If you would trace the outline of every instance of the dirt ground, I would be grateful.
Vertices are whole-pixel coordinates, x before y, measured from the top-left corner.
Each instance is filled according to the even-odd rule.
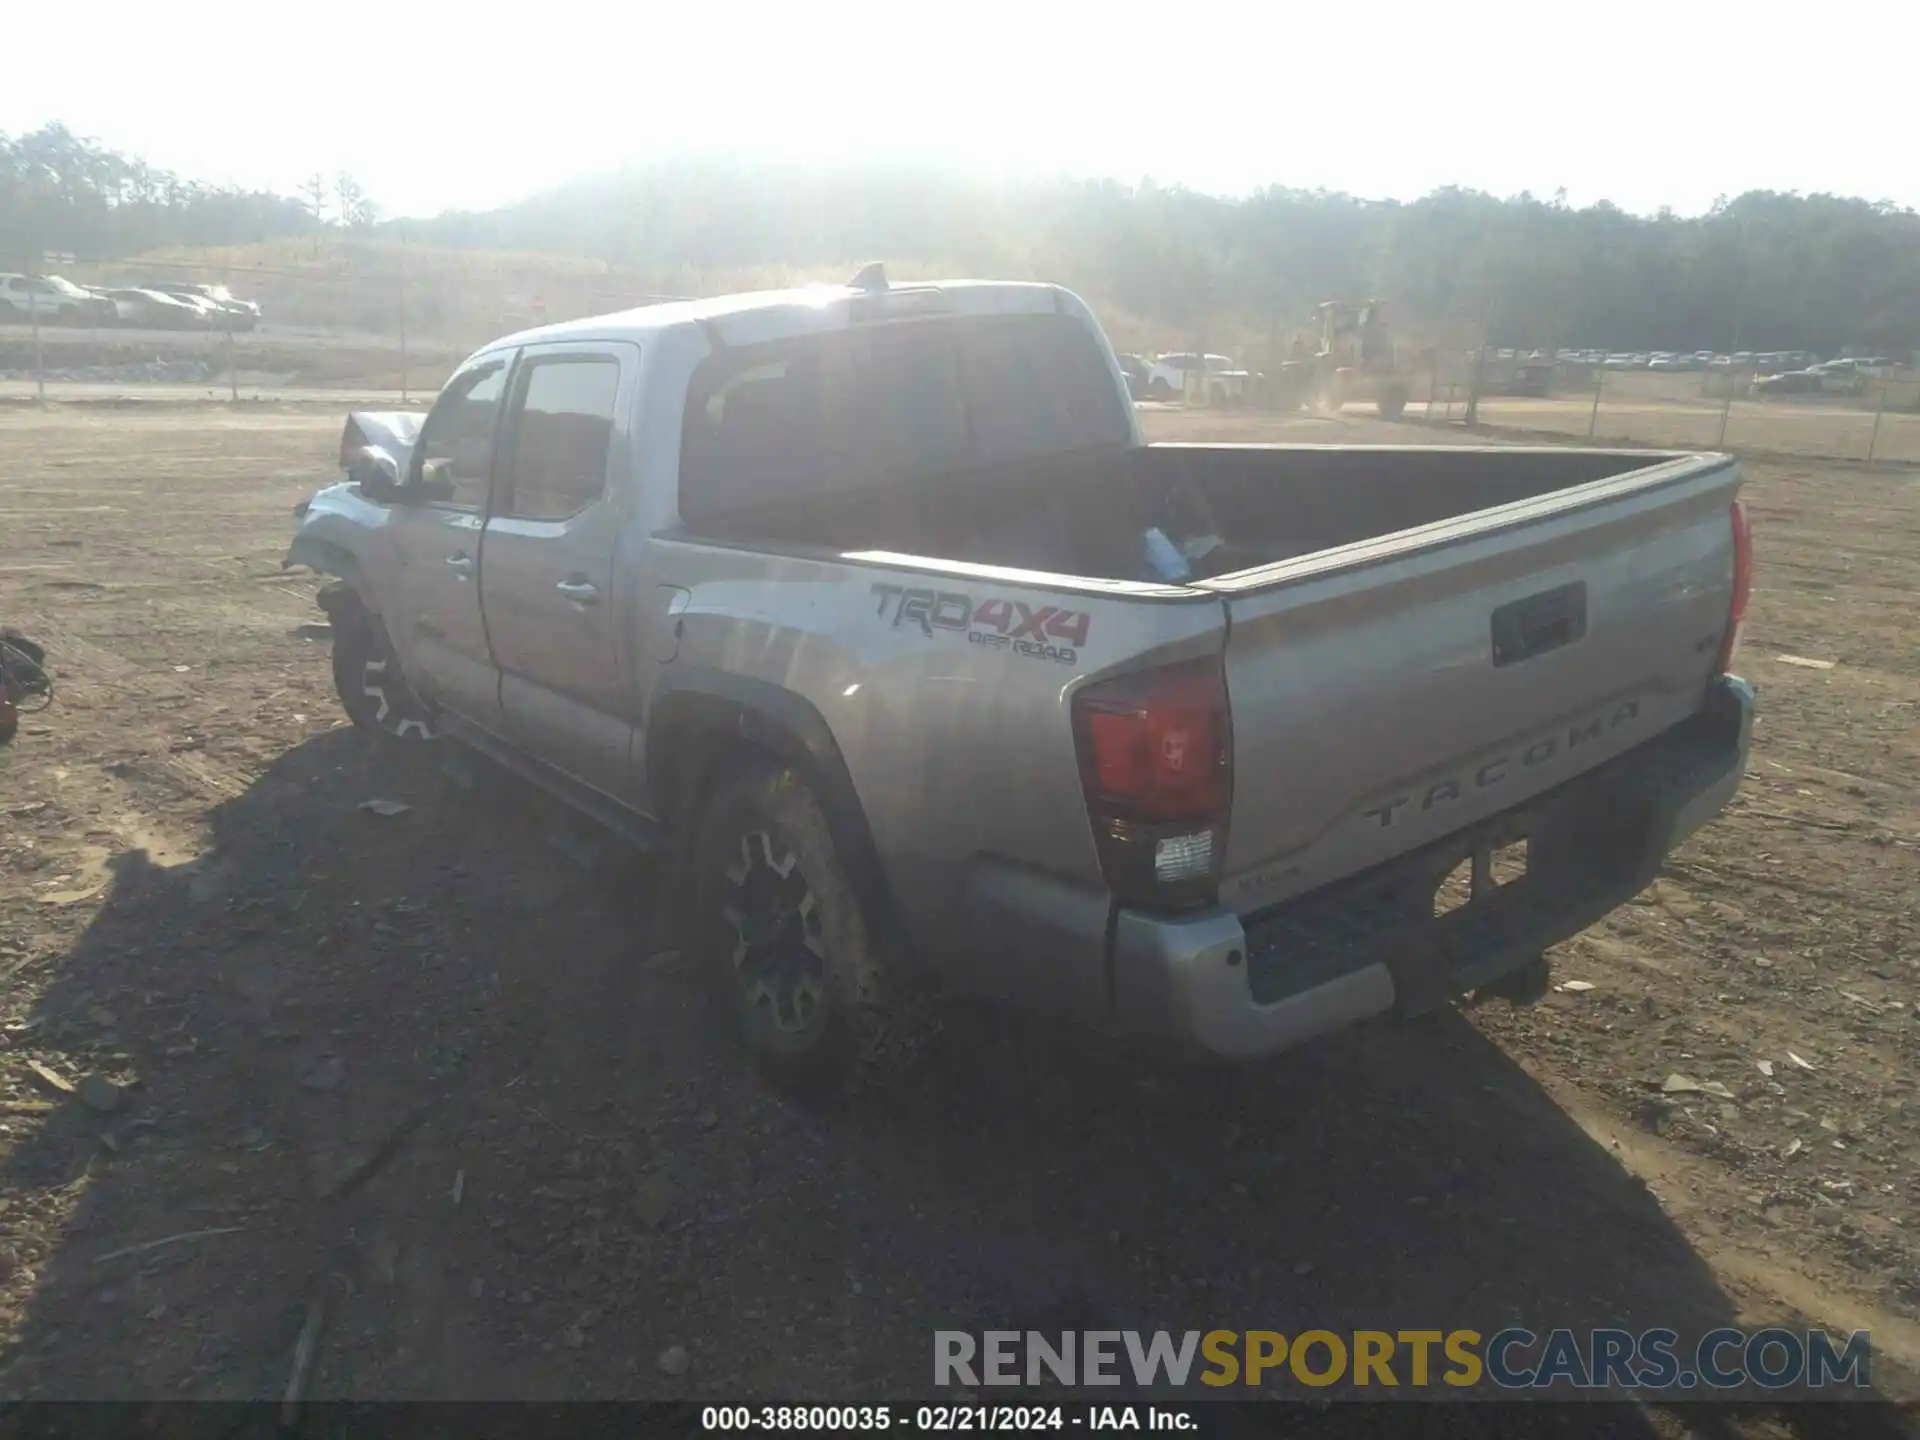
[[[312,578],[279,570],[293,503],[326,479],[340,418],[330,411],[0,409],[0,617],[48,644],[59,690],[0,763],[0,1397],[277,1397],[311,1305],[326,1315],[310,1387],[314,1396],[866,1400],[927,1394],[934,1328],[1367,1328],[1811,1323],[1873,1330],[1880,1393],[1910,1395],[1920,1355],[1920,809],[1920,479],[1815,463],[1749,465],[1760,572],[1743,662],[1763,703],[1751,776],[1732,812],[1682,849],[1652,891],[1557,953],[1558,992],[1524,1012],[1493,1004],[1416,1027],[1361,1029],[1252,1070],[1207,1073],[1086,1055],[1043,1027],[963,1023],[888,1093],[803,1111],[746,1076],[689,967],[654,920],[652,877],[513,788],[385,752],[339,718]],[[1886,1414],[1830,1405],[1735,1416],[1686,1405],[1513,1422],[1479,1406],[1460,1434],[1894,1434]],[[1152,415],[1158,438],[1409,439],[1356,421],[1238,421]]]

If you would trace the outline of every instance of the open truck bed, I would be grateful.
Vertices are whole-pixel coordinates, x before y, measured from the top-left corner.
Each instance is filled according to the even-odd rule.
[[[1216,609],[1214,632],[1231,720],[1231,821],[1222,827],[1219,904],[1248,922],[1272,918],[1298,897],[1388,870],[1626,762],[1701,712],[1727,659],[1730,598],[1735,588],[1738,466],[1729,456],[1547,447],[1221,446],[1163,444],[905,491],[817,498],[810,506],[730,516],[707,540],[897,572],[890,592],[922,584],[930,597],[971,592],[999,576],[1047,598],[1086,607],[1109,637],[1130,620],[1138,637],[1120,646],[1122,674],[1170,627],[1151,618],[1179,599]],[[1173,581],[1142,540],[1155,531],[1191,568]],[[1480,938],[1477,962],[1512,968],[1513,951]],[[1079,661],[1097,688],[1101,651],[1086,649]]]
[[[1172,443],[1064,459],[1015,471],[948,477],[910,489],[891,486],[688,520],[687,534],[777,548],[800,547],[815,553],[875,553],[1086,578],[1164,583],[1175,577],[1150,560],[1142,538],[1153,529],[1195,555],[1179,580],[1235,579],[1267,567],[1371,542],[1419,545],[1439,538],[1429,528],[1460,521],[1477,530],[1542,513],[1509,509],[1545,499],[1551,508],[1587,506],[1645,486],[1658,487],[1700,464],[1702,458],[1663,452],[1537,447],[1210,445]]]

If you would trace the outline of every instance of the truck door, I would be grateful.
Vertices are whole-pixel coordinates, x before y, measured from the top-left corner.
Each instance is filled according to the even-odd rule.
[[[501,702],[510,738],[541,759],[610,797],[629,797],[628,758],[638,716],[634,678],[641,638],[628,633],[627,617],[638,613],[639,591],[630,576],[616,576],[614,562],[620,525],[632,502],[631,486],[613,483],[614,476],[632,477],[630,417],[638,370],[638,348],[620,343],[558,343],[526,347],[511,388],[501,434],[495,502],[486,526],[486,570],[481,597],[493,653],[501,673]]]
[[[411,455],[409,498],[394,506],[389,522],[395,562],[394,594],[387,598],[385,619],[402,665],[417,694],[496,734],[501,728],[498,675],[489,651],[480,605],[481,538],[492,474],[494,441],[514,352],[484,355],[449,379],[423,425]],[[430,471],[438,484],[423,491],[422,480]]]

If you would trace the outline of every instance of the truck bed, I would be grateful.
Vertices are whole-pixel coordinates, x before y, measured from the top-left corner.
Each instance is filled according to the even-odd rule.
[[[1229,446],[1153,445],[920,492],[818,498],[804,510],[744,515],[716,528],[726,542],[935,571],[944,563],[1010,567],[1042,591],[1101,581],[1169,582],[1148,560],[1141,535],[1155,527],[1173,543],[1217,539],[1180,586],[1221,606],[1219,639],[1232,706],[1234,785],[1222,902],[1246,913],[1393,859],[1558,786],[1680,723],[1701,706],[1724,635],[1733,580],[1729,508],[1740,478],[1729,456],[1551,448]],[[1135,658],[1094,648],[1082,655],[1090,677]]]
[[[921,489],[859,492],[814,499],[804,506],[768,507],[698,522],[699,534],[744,544],[850,553],[877,552],[1097,579],[1163,583],[1174,576],[1149,561],[1142,538],[1152,528],[1194,553],[1184,580],[1218,579],[1667,464],[1678,457],[1663,453],[1555,448],[1239,446],[1159,444],[1122,452],[1064,459],[1045,469],[955,478]]]

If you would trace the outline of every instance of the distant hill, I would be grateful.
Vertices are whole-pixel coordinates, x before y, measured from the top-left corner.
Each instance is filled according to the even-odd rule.
[[[1275,188],[1238,200],[1167,187],[1078,181],[998,182],[904,166],[828,167],[679,160],[573,181],[496,211],[393,223],[387,229],[432,243],[589,254],[675,289],[704,293],[719,276],[839,272],[858,260],[883,257],[901,269],[1044,278],[1073,286],[1124,327],[1187,344],[1229,336],[1278,341],[1321,299],[1378,295],[1392,302],[1404,331],[1439,343],[1478,340],[1483,324],[1491,344],[1688,349],[1864,347],[1905,352],[1920,346],[1920,217],[1891,205],[1856,199],[1754,192],[1723,202],[1705,217],[1633,216],[1605,203],[1577,210],[1558,200],[1444,189],[1410,204]]]

